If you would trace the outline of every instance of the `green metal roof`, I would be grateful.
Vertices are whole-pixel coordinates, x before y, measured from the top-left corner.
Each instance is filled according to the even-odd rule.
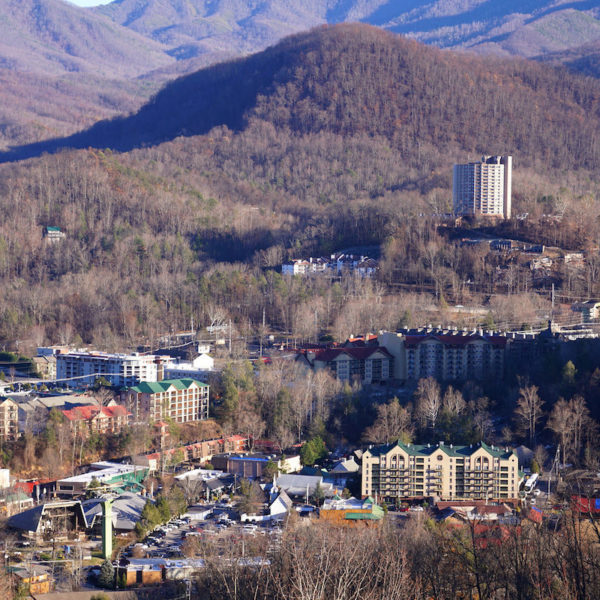
[[[348,512],[345,517],[346,520],[380,520],[384,514],[379,515],[374,513],[352,513]]]
[[[152,394],[165,392],[171,387],[180,390],[185,390],[190,388],[194,384],[200,387],[208,387],[208,385],[202,382],[189,378],[184,379],[176,379],[164,380],[156,382],[142,382],[135,386],[130,388],[130,390],[139,393],[143,393]]]
[[[484,442],[467,446],[452,446],[444,444],[439,445],[435,444],[426,445],[412,444],[405,444],[398,440],[398,442],[374,447],[368,450],[374,456],[379,456],[387,454],[393,448],[398,446],[411,456],[429,456],[439,449],[449,456],[454,457],[464,457],[469,456],[482,447],[494,457],[507,459],[514,453],[512,449],[507,451],[501,448],[495,447],[488,445]]]

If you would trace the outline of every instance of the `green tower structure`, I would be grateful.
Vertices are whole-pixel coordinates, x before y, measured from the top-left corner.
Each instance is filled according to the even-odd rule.
[[[106,560],[111,560],[113,551],[112,544],[113,531],[112,524],[112,499],[106,499],[102,501],[102,513],[103,517],[102,530],[102,546],[103,558]]]

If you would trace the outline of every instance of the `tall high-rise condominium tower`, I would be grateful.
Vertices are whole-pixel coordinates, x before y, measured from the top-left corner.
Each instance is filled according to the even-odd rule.
[[[471,216],[486,215],[500,217],[507,219],[511,218],[512,160],[512,156],[483,156],[480,162],[474,162],[466,164],[455,164],[453,168],[453,209],[455,214],[461,216]]]

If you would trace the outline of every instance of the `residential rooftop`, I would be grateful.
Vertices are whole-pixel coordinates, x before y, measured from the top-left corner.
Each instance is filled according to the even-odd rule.
[[[209,385],[197,380],[189,378],[185,378],[181,379],[169,379],[156,382],[142,382],[130,388],[131,392],[151,394],[166,392],[171,386],[179,390],[188,390],[194,383],[200,387],[209,387]]]
[[[501,448],[481,442],[477,444],[465,445],[461,445],[445,444],[442,442],[438,444],[405,444],[398,440],[397,442],[373,447],[368,450],[374,456],[378,456],[386,454],[394,447],[398,446],[411,456],[429,456],[439,449],[451,457],[467,457],[475,453],[478,449],[483,448],[495,457],[500,458],[507,459],[514,453],[512,449],[506,448]]]
[[[100,481],[109,480],[118,475],[129,473],[133,473],[137,471],[141,471],[144,467],[133,465],[114,463],[105,461],[91,464],[92,470],[88,472],[59,480],[58,484],[83,483],[89,483],[94,479]]]

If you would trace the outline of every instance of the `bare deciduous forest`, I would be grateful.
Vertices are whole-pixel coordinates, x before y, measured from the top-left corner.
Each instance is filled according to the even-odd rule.
[[[314,598],[353,599],[362,600],[430,598],[437,600],[449,600],[457,598],[504,599],[528,599],[533,598],[581,600],[597,597],[600,590],[598,576],[598,530],[588,522],[566,513],[559,531],[552,531],[525,520],[516,528],[476,521],[464,527],[435,523],[431,520],[413,518],[405,527],[380,530],[358,528],[351,531],[314,524],[308,528],[296,523],[288,525],[282,540],[281,551],[270,554],[253,547],[256,569],[247,569],[235,564],[240,562],[240,546],[225,547],[224,557],[211,557],[201,544],[193,554],[206,557],[208,567],[197,583],[210,600],[256,598],[301,600]]]

